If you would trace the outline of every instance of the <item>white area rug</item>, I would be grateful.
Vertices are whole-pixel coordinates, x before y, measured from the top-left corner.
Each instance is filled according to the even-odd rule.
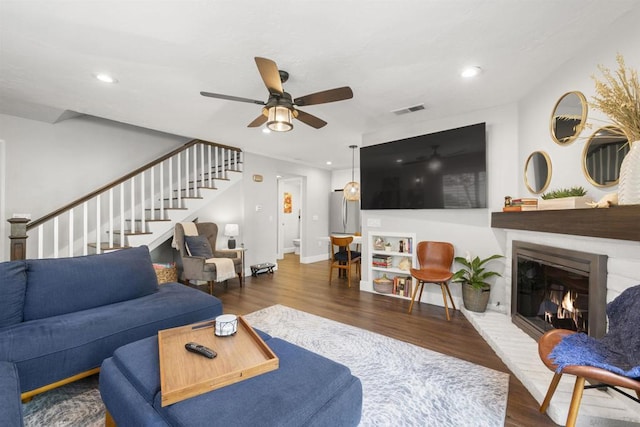
[[[509,375],[397,340],[280,305],[276,305],[244,316],[252,326],[348,366],[363,384],[363,410],[361,426],[503,426],[505,418]],[[96,376],[36,396],[31,403],[23,405],[25,413],[25,426],[87,427],[104,426],[104,408],[97,387]]]
[[[244,316],[252,326],[348,366],[363,384],[363,410],[361,426],[504,426],[508,393],[509,374],[500,372],[371,332],[279,305],[275,305]]]

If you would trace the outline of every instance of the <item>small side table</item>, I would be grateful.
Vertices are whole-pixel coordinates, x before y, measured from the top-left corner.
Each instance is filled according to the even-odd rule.
[[[245,253],[247,249],[243,246],[241,247],[237,247],[233,249],[226,249],[232,251],[236,251],[241,259],[242,271],[242,275],[244,279],[245,273]]]

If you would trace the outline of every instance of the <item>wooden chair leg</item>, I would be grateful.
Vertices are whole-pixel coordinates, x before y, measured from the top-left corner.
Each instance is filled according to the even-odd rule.
[[[329,283],[330,287],[332,283],[332,274],[333,270],[334,266],[333,268],[333,262],[330,266]]]
[[[116,427],[116,424],[111,415],[109,412],[110,411],[105,411],[105,427]]]
[[[418,292],[418,288],[419,288],[424,285],[423,284],[422,282],[418,282],[417,286],[415,287],[413,292],[411,301],[410,306],[408,312],[408,314],[411,314],[415,299],[416,295]],[[422,291],[420,291],[420,296],[422,293]]]
[[[449,288],[448,283],[444,283],[444,286],[446,290],[448,295],[453,309],[456,310],[457,310]]]
[[[351,281],[351,263],[348,263],[346,272],[347,272],[348,287],[350,288],[351,286],[350,279]]]
[[[552,397],[555,391],[562,376],[562,374],[555,373],[553,378],[549,386],[548,390],[544,399],[540,407],[540,412],[544,414],[547,410],[550,403]]]
[[[575,427],[576,422],[579,408],[584,390],[585,378],[581,377],[576,377],[576,381],[574,386],[573,393],[570,406],[566,424],[566,427]]]
[[[445,289],[445,285],[446,284],[442,283],[439,285],[441,286],[441,290],[443,297],[444,304],[446,317],[447,321],[450,321],[450,316],[448,306],[447,297]]]
[[[209,291],[210,295],[213,295],[214,286],[214,282],[213,281],[209,281],[208,283],[209,287]]]

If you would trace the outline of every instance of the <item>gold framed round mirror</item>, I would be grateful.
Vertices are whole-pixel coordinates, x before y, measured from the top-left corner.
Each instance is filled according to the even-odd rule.
[[[552,173],[551,160],[547,153],[543,151],[535,151],[529,155],[525,164],[524,177],[525,184],[530,193],[539,194],[545,191],[549,185]]]
[[[572,91],[564,94],[556,103],[552,111],[550,122],[550,130],[552,138],[555,142],[561,145],[568,145],[576,139],[585,126],[588,108],[585,96],[580,91]]]
[[[606,126],[599,129],[591,135],[584,148],[582,158],[583,171],[588,181],[593,185],[597,187],[609,187],[617,184],[620,173],[620,167],[623,159],[630,149],[628,142],[628,138],[621,129],[615,126]]]

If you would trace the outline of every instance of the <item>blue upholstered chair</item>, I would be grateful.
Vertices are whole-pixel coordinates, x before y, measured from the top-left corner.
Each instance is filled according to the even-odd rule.
[[[545,365],[555,373],[540,409],[543,414],[547,409],[551,399],[563,374],[575,375],[576,379],[566,424],[569,427],[575,426],[584,388],[610,388],[640,403],[640,285],[627,289],[607,305],[608,331],[603,338],[597,339],[582,333],[561,329],[555,329],[547,332],[540,339],[538,344],[540,356]],[[637,398],[618,388],[622,387],[635,391]],[[585,380],[591,380],[594,384],[585,386]]]

